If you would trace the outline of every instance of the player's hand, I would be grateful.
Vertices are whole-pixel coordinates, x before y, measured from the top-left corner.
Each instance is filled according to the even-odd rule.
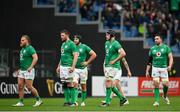
[[[29,72],[32,72],[30,71],[34,68],[30,67],[26,70]]]
[[[69,73],[72,73],[75,69],[76,68],[72,67],[69,69]]]
[[[127,77],[130,77],[132,76],[132,74],[129,70],[127,75],[129,76]]]
[[[146,72],[146,77],[149,78],[150,76],[149,72]]]
[[[19,74],[20,70],[18,69],[19,70],[15,70],[13,73],[13,77],[17,77]]]
[[[59,74],[60,73],[60,69],[59,65],[56,69],[56,73]]]
[[[86,62],[82,62],[81,65],[86,67],[87,65],[88,67],[88,62],[84,61]]]
[[[110,61],[110,63],[112,66],[115,62],[116,61]]]
[[[170,66],[168,66],[167,69],[169,71],[171,71],[172,67]]]
[[[20,70],[21,69],[19,69],[15,71],[18,75],[20,71]]]

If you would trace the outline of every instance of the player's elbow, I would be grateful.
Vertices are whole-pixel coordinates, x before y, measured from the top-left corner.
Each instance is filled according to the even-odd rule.
[[[38,59],[38,55],[36,54],[34,55],[33,56],[33,61],[34,59],[37,63]]]
[[[36,58],[36,61],[38,61],[39,57],[38,59],[38,55]]]
[[[97,55],[94,51],[93,56],[95,59],[97,56]]]
[[[127,56],[126,55],[125,51],[124,53],[123,51],[121,55],[123,56],[121,57],[123,57]]]
[[[79,53],[74,53],[74,57],[78,57],[79,55]]]

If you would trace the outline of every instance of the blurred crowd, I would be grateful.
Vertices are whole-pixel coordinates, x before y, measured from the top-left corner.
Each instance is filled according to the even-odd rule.
[[[180,53],[180,10],[176,11],[172,11],[171,8],[172,5],[171,2],[176,0],[79,0],[79,7],[78,11],[79,11],[81,17],[81,21],[101,21],[104,29],[122,29],[123,35],[123,36],[128,38],[138,37],[142,37],[146,35],[147,39],[146,38],[147,44],[148,46],[152,46],[154,43],[153,37],[157,34],[159,34],[163,37],[164,41],[172,46],[173,52],[178,53]],[[75,0],[57,0],[58,2],[59,12],[72,13],[78,12],[77,11],[77,1]],[[52,1],[50,0],[37,0],[40,1]],[[173,4],[179,6],[178,2]],[[99,16],[99,12],[101,12],[101,16]]]
[[[54,5],[54,0],[37,0],[37,4],[40,5]]]
[[[81,16],[81,20],[84,21],[97,21],[98,19],[98,12],[100,8],[101,4],[101,0],[79,0],[79,7],[80,5],[79,10]]]
[[[172,48],[173,52],[179,52],[180,54],[180,41],[179,43],[180,37],[180,22],[179,24],[180,16],[180,11],[172,11],[170,7],[170,1],[168,0],[125,0],[126,2],[123,7],[124,7],[125,12],[124,17],[124,31],[126,35],[126,37],[135,37],[142,36],[145,32],[149,46],[151,46],[155,43],[152,42],[154,41],[153,38],[156,34],[160,34],[163,38],[165,42],[166,43],[173,47]],[[146,25],[146,29],[148,30],[145,30],[145,25]],[[169,37],[169,38],[166,37],[170,36]]]
[[[57,0],[58,9],[60,10],[57,10],[61,13],[76,13],[77,11],[76,4],[76,0]]]
[[[170,44],[174,53],[180,53],[180,10],[178,11],[171,11],[170,4],[170,0],[80,0],[80,13],[82,17],[84,20],[91,21],[98,20],[98,11],[102,9],[101,16],[101,20],[105,29],[118,29],[122,28],[123,29],[123,33],[125,37],[142,37],[146,34],[148,46],[152,46],[154,43],[153,37],[157,34],[160,34],[163,38],[165,42],[165,43]],[[121,19],[123,19],[123,24],[120,23]],[[167,39],[168,35],[170,37]]]

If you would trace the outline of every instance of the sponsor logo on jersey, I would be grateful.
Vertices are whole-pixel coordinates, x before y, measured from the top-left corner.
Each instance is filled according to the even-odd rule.
[[[64,53],[64,49],[61,49],[61,53],[63,54]]]
[[[161,52],[157,52],[156,55],[156,56],[160,57],[161,56]]]

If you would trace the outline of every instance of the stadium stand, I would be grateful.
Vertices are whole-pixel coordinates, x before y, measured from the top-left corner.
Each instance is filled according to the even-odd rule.
[[[154,43],[153,38],[156,34],[160,34],[163,38],[166,44],[170,45],[174,54],[180,54],[180,12],[177,5],[175,5],[179,3],[173,2],[174,0],[171,1],[167,0],[67,0],[69,1],[63,0],[57,0],[56,5],[54,6],[58,7],[58,12],[61,13],[76,13],[76,17],[80,15],[80,17],[79,21],[84,23],[82,24],[88,24],[92,21],[96,21],[99,26],[102,24],[102,27],[99,27],[99,31],[104,31],[107,29],[113,29],[119,32],[121,32],[121,38],[127,38],[133,40],[137,38],[143,39],[144,40],[144,44],[147,48],[151,47]],[[41,5],[43,4],[47,4],[51,3],[51,0],[36,0],[39,2],[35,2]]]

